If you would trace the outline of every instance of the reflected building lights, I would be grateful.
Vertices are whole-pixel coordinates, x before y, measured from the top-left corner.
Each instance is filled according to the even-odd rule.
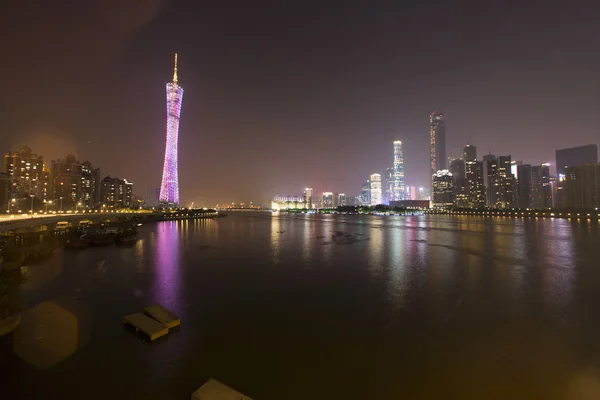
[[[181,298],[183,295],[181,288],[180,245],[181,239],[178,224],[174,221],[165,221],[157,224],[157,236],[156,245],[157,253],[152,295],[153,301],[160,304],[177,314],[181,315],[183,311],[183,307],[181,307]]]

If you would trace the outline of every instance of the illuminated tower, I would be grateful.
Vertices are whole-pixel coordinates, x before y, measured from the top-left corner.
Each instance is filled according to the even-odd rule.
[[[175,54],[173,82],[167,83],[166,87],[167,107],[167,129],[165,155],[160,193],[159,198],[160,202],[167,206],[173,207],[179,205],[178,168],[178,163],[177,159],[178,149],[178,133],[183,90],[178,84],[177,69],[177,52]]]
[[[445,122],[443,113],[439,113],[435,110],[430,116],[430,150],[431,172],[432,177],[440,170],[445,170],[447,161],[446,158]]]
[[[392,200],[395,201],[404,200],[405,194],[404,169],[404,163],[402,145],[401,141],[398,140],[393,142],[394,151],[393,170],[393,181]]]

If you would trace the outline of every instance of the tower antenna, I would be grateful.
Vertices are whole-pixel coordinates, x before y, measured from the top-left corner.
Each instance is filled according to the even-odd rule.
[[[177,53],[175,53],[174,58],[174,70],[173,79],[173,83],[177,84],[178,82],[177,69],[177,65],[178,57]]]

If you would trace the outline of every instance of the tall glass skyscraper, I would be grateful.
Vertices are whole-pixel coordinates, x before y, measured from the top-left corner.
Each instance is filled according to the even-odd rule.
[[[431,172],[431,176],[435,175],[437,171],[447,169],[446,150],[445,125],[443,113],[439,113],[435,110],[430,116],[430,150]]]
[[[382,194],[382,188],[381,175],[377,173],[370,175],[370,197],[371,205],[379,205],[383,203]]]
[[[392,200],[397,201],[404,200],[405,194],[406,194],[404,178],[404,162],[402,146],[402,142],[398,140],[393,142],[394,153],[393,168],[393,183]]]
[[[178,85],[177,66],[177,53],[175,53],[174,70],[173,81],[166,84],[167,110],[167,129],[165,155],[159,200],[165,205],[171,207],[179,205],[178,168],[178,135],[183,89]]]

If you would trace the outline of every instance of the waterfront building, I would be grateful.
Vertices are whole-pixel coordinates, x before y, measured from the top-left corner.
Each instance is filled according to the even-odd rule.
[[[431,200],[430,193],[428,189],[423,187],[419,187],[418,198],[418,200],[426,200],[430,201]]]
[[[484,184],[483,161],[470,160],[472,161],[466,161],[466,175],[467,199],[467,207],[472,208],[481,208],[485,207],[486,201],[486,192]]]
[[[333,208],[334,208],[334,197],[332,192],[324,192],[322,195],[322,208],[326,209]]]
[[[394,199],[394,168],[387,168],[383,178],[384,196],[383,203],[387,204]]]
[[[84,161],[81,166],[81,189],[80,200],[84,208],[92,208],[100,202],[100,168],[93,168],[89,161]]]
[[[564,182],[565,198],[564,206],[570,208],[586,209],[591,210],[591,209],[600,208],[600,163],[589,163],[580,165],[570,166],[565,169],[565,178]]]
[[[497,158],[488,157],[487,166],[488,185],[487,190],[488,194],[487,198],[488,202],[488,206],[501,209],[504,208],[510,208],[514,206],[514,200],[515,182],[513,174],[511,172],[511,155],[506,156],[500,156]]]
[[[381,179],[381,174],[375,173],[370,176],[370,181],[371,183],[370,188],[371,196],[370,194],[371,205],[378,205],[383,204]]]
[[[455,158],[449,160],[449,170],[454,180],[454,205],[457,207],[463,208],[468,206],[468,188],[466,178],[465,161],[461,158]]]
[[[446,170],[446,146],[445,123],[443,113],[435,111],[430,114],[429,126],[430,130],[430,167],[432,176],[435,176],[439,170]]]
[[[493,182],[490,181],[489,177],[492,175],[489,170],[490,166],[490,162],[492,163],[496,160],[496,156],[490,153],[483,156],[482,160],[483,162],[484,186],[486,189],[486,206],[491,207],[493,203],[491,198],[496,195],[492,196],[493,189],[494,190],[493,186]]]
[[[532,169],[531,165],[527,164],[523,164],[518,166],[517,167],[517,202],[517,206],[522,209],[532,208]]]
[[[531,208],[542,209],[552,208],[552,190],[550,182],[549,164],[546,163],[539,166],[535,166],[531,167]]]
[[[418,200],[417,197],[417,188],[414,186],[408,186],[407,189],[406,194],[407,192],[406,199],[407,200]]]
[[[131,207],[133,195],[133,183],[129,182],[125,179],[113,178],[107,175],[101,182],[100,186],[101,188],[101,207],[103,208],[118,209]]]
[[[336,205],[339,206],[345,206],[347,205],[346,196],[344,193],[339,193],[337,196],[337,201]]]
[[[306,208],[313,208],[313,189],[311,188],[305,188],[304,193],[304,202],[306,206]]]
[[[393,153],[394,157],[393,160],[393,178],[392,199],[393,201],[403,200],[405,195],[404,166],[404,159],[403,154],[402,143],[399,139],[393,142]]]
[[[360,194],[357,197],[360,205],[365,206],[371,205],[371,185],[370,180],[368,180],[362,185]]]
[[[454,180],[452,174],[447,170],[441,170],[436,172],[432,177],[433,187],[433,207],[443,208],[452,207],[454,204]]]
[[[43,156],[33,153],[31,149],[27,146],[21,146],[16,152],[7,152],[4,156],[4,172],[11,182],[11,197],[17,199],[25,198],[29,199],[32,195],[43,201],[48,199],[48,185],[49,177],[48,170],[44,164]]]
[[[559,207],[564,205],[565,199],[564,191],[565,187],[564,183],[566,176],[566,169],[569,167],[583,164],[598,163],[598,150],[596,144],[588,144],[590,145],[579,146],[555,151],[556,161],[557,179],[558,181],[555,205]]]
[[[430,200],[401,200],[399,201],[392,201],[390,204],[391,207],[399,207],[411,210],[425,210],[430,208]]]
[[[10,208],[11,181],[10,176],[6,173],[1,172],[0,175],[0,213],[9,212]]]
[[[276,210],[301,209],[309,208],[308,207],[304,196],[286,196],[278,195],[273,197],[271,204],[271,209]]]
[[[177,207],[179,203],[178,168],[178,136],[183,90],[178,84],[177,67],[177,52],[175,54],[173,81],[166,84],[167,104],[167,128],[165,154],[162,176],[160,196],[160,202],[167,207]]]

